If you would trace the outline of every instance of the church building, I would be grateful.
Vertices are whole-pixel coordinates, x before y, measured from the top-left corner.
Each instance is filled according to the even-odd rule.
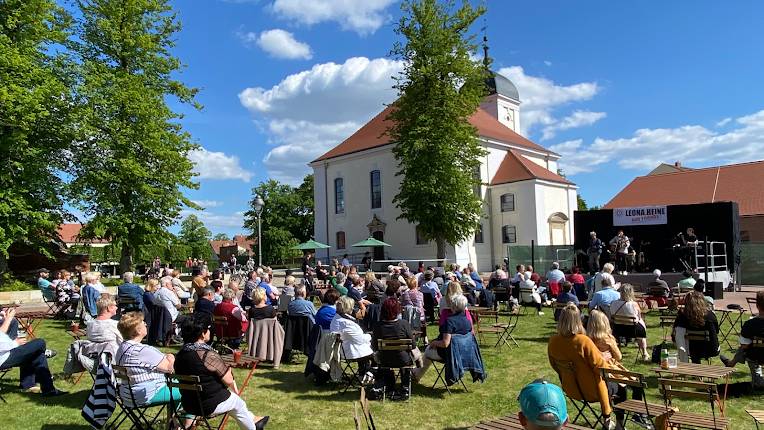
[[[520,135],[521,103],[517,88],[508,78],[494,72],[486,83],[490,92],[469,120],[477,130],[481,144],[488,153],[481,158],[480,176],[482,184],[478,190],[483,201],[483,219],[474,236],[461,243],[447,245],[446,259],[464,266],[471,262],[481,271],[487,271],[507,257],[508,245],[530,245],[532,240],[538,245],[567,245],[573,242],[573,212],[577,209],[576,185],[557,173],[559,155]],[[395,144],[385,133],[391,123],[386,119],[390,110],[389,106],[344,141],[309,164],[314,169],[315,239],[330,245],[330,249],[317,251],[317,259],[322,260],[345,254],[359,254],[369,249],[349,247],[353,244],[372,236],[392,246],[373,250],[374,260],[421,261],[436,259],[436,244],[423,239],[417,232],[417,226],[397,218],[401,212],[391,203],[399,190],[400,178],[395,175],[398,169],[392,150]]]

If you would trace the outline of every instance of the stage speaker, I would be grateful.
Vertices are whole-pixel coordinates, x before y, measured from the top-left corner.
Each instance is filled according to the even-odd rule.
[[[723,282],[710,282],[706,284],[706,294],[711,296],[715,300],[723,299]]]

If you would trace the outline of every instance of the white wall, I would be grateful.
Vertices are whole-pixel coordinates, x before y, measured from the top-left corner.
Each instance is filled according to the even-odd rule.
[[[565,214],[569,219],[566,225],[566,244],[571,244],[573,239],[572,230],[573,211],[571,208],[571,193],[573,202],[575,204],[575,187],[559,184],[550,183],[543,181],[535,181],[534,185],[536,196],[536,214],[535,219],[537,224],[538,238],[537,245],[550,245],[549,225],[548,221],[550,216],[557,212]]]

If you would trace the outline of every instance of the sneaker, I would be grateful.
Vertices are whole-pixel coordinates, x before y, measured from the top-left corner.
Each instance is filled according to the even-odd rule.
[[[603,426],[603,430],[616,430],[617,426],[616,424],[616,420],[615,420],[611,418],[607,418]]]
[[[26,393],[34,393],[36,394],[41,393],[41,388],[38,386],[36,385],[29,388],[22,390]]]
[[[536,313],[538,314],[536,315],[541,316],[542,316],[546,314],[542,311],[540,311]]]
[[[654,428],[652,424],[649,419],[645,415],[641,414],[636,414],[632,416],[632,421],[639,426],[648,430],[653,430]]]
[[[269,420],[269,416],[265,416],[263,417],[255,423],[255,428],[256,430],[260,430],[264,429],[267,424]]]
[[[49,349],[46,349],[45,352],[45,357],[49,359],[54,357],[57,355],[57,351]]]
[[[369,385],[373,384],[375,379],[373,374],[370,372],[366,372],[362,379],[362,384],[365,385]]]

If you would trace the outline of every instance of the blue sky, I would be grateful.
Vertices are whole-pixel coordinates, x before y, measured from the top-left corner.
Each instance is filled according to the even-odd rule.
[[[763,2],[659,1],[626,2],[596,1],[489,1],[485,20],[494,67],[518,85],[521,101],[521,122],[527,137],[563,155],[561,166],[590,204],[604,204],[636,175],[644,174],[660,162],[679,162],[692,167],[764,159],[764,6]],[[296,183],[309,171],[306,163],[347,137],[394,98],[390,78],[401,66],[387,55],[396,37],[393,30],[401,5],[395,0],[178,0],[173,2],[183,26],[174,52],[187,65],[180,77],[188,84],[200,88],[201,113],[187,110],[183,124],[203,150],[195,154],[201,187],[189,196],[207,208],[197,214],[213,232],[238,233],[254,185],[269,178]]]

